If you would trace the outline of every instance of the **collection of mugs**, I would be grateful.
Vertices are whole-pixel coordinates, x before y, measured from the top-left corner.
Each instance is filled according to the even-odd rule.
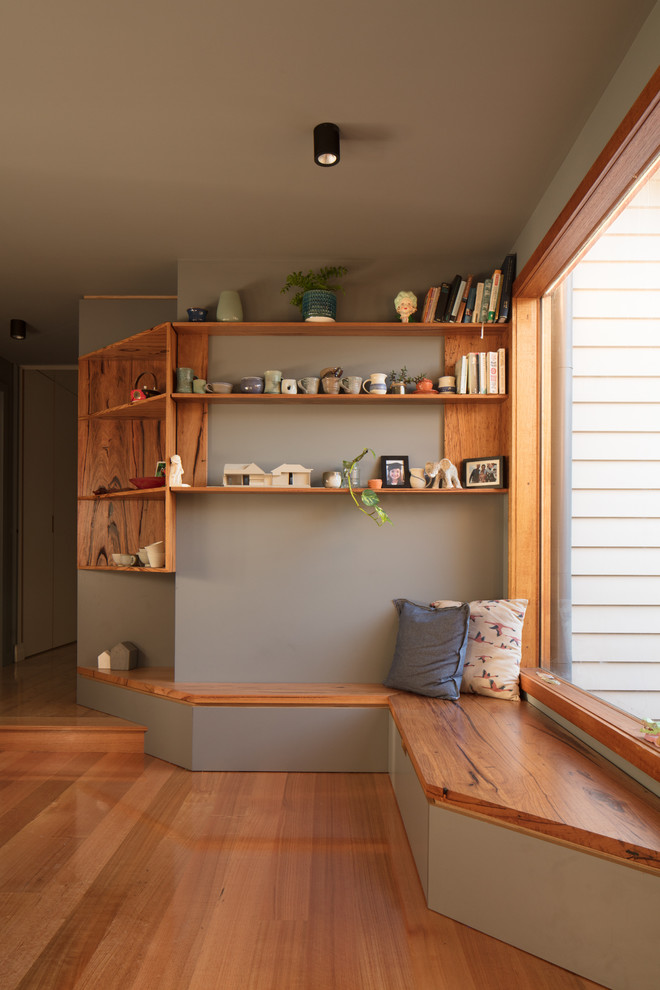
[[[321,393],[337,395],[341,392],[348,394],[358,394],[362,392],[375,396],[384,395],[388,393],[387,374],[381,372],[373,373],[364,380],[358,375],[342,376],[342,369],[327,369],[320,377],[307,376],[300,379],[283,378],[281,370],[267,370],[263,376],[244,376],[236,388],[239,393],[256,394],[283,394],[290,395],[300,393],[310,395]],[[228,382],[210,382],[196,376],[192,368],[182,367],[177,369],[176,389],[178,393],[205,393],[228,394],[235,390],[233,384]],[[438,382],[440,392],[456,392],[455,378],[443,375]],[[418,392],[435,392],[431,379],[422,379],[417,388]],[[405,384],[393,383],[389,391],[405,394]]]
[[[113,562],[116,566],[123,567],[139,566],[144,567],[164,567],[165,563],[165,546],[164,541],[158,541],[139,549],[137,554],[112,554],[112,558]]]

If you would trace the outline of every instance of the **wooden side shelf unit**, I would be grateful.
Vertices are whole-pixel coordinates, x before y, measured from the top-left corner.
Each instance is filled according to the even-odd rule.
[[[208,409],[217,404],[238,407],[247,403],[265,409],[284,404],[297,404],[304,408],[315,406],[352,406],[356,412],[375,403],[394,408],[436,407],[444,411],[444,455],[457,464],[483,450],[510,455],[511,417],[509,395],[312,395],[182,394],[174,392],[177,366],[192,366],[200,377],[207,377],[208,345],[211,336],[380,337],[443,338],[446,367],[453,366],[463,353],[503,347],[510,351],[510,326],[506,324],[466,325],[452,324],[349,323],[315,324],[281,322],[277,323],[177,323],[160,325],[79,358],[78,566],[82,569],[138,570],[150,574],[151,568],[114,568],[112,554],[137,552],[138,548],[161,539],[166,543],[165,573],[175,571],[175,498],[199,493],[341,494],[327,489],[225,488],[207,485]],[[135,489],[130,479],[153,476],[159,461],[169,462],[174,452],[179,454],[185,467],[187,488]],[[144,372],[154,376],[160,395],[130,403],[131,390]],[[389,489],[383,494],[434,495],[502,494],[506,489],[463,492]]]

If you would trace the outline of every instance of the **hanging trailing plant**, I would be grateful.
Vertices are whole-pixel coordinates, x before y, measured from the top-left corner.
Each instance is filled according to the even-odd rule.
[[[352,485],[352,471],[367,453],[371,453],[375,457],[374,451],[369,448],[365,448],[362,452],[350,461],[343,460],[343,468],[350,494],[358,509],[369,517],[380,527],[386,523],[392,524],[391,520],[380,504],[378,493],[374,490],[366,488],[360,493],[360,500],[359,502]]]

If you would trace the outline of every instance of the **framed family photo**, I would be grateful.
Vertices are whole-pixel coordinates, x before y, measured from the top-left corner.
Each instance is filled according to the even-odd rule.
[[[463,478],[462,482],[465,489],[504,488],[504,457],[499,457],[486,457],[463,460],[462,465]]]
[[[381,473],[383,488],[401,488],[410,487],[409,474],[408,457],[401,455],[381,455]]]

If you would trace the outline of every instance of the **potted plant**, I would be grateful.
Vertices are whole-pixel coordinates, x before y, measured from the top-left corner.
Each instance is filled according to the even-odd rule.
[[[409,387],[416,383],[417,379],[410,375],[406,366],[403,366],[399,372],[392,370],[389,375],[390,379],[390,393],[401,394],[415,390]],[[418,376],[420,379],[422,376]]]
[[[308,322],[334,322],[336,317],[336,291],[344,291],[343,287],[333,281],[347,275],[347,268],[343,266],[326,266],[317,271],[309,270],[305,273],[301,271],[293,272],[287,276],[285,284],[281,290],[282,294],[294,289],[298,290],[291,298],[291,304],[301,309],[303,319]]]
[[[379,504],[380,500],[376,491],[366,487],[361,493],[360,499],[362,504],[358,501],[352,485],[352,473],[355,467],[369,451],[375,457],[374,451],[369,448],[365,448],[362,452],[350,461],[343,460],[343,473],[347,480],[348,489],[352,498],[359,510],[374,520],[379,527],[387,522],[391,524],[391,520]]]

